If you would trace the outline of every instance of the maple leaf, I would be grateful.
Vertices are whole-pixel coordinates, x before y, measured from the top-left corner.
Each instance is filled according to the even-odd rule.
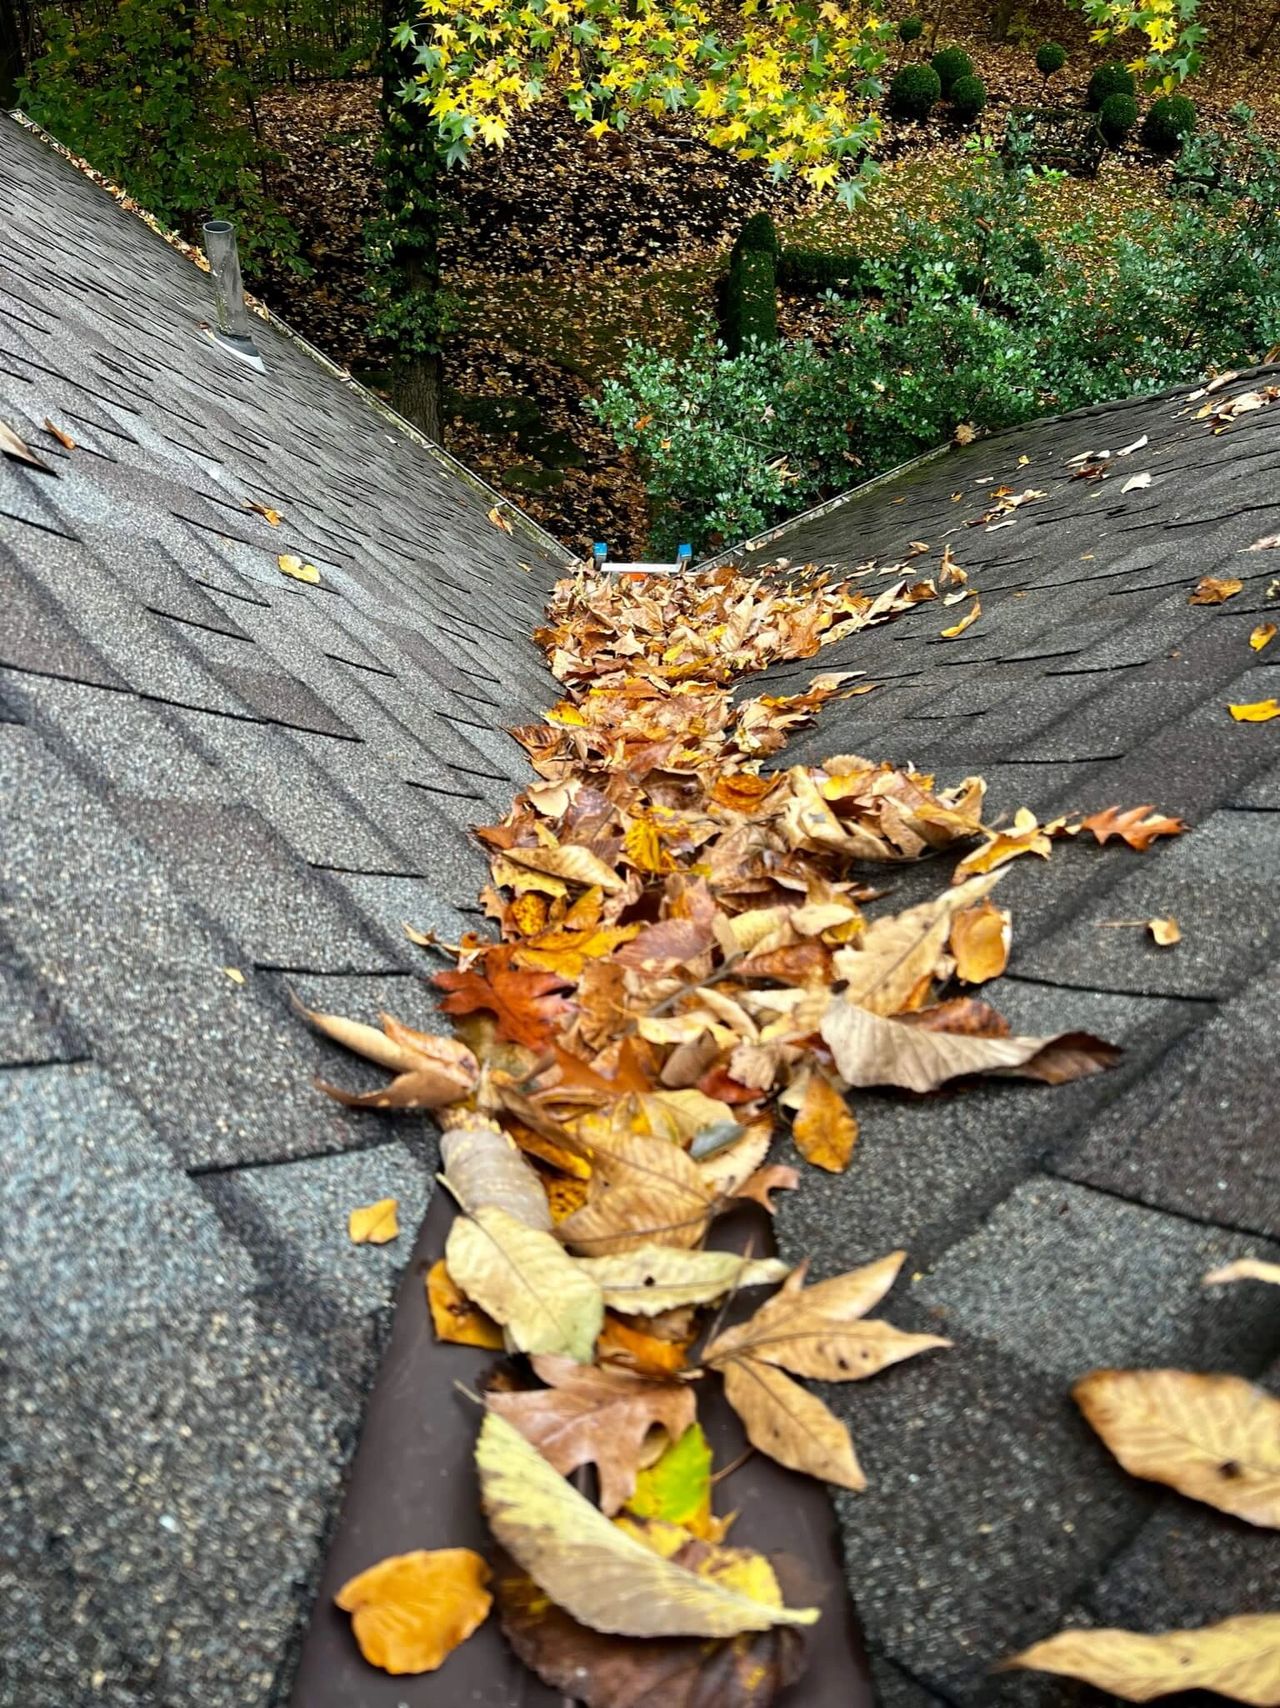
[[[351,1614],[354,1633],[365,1660],[391,1675],[420,1674],[435,1670],[486,1618],[493,1600],[485,1587],[491,1575],[485,1560],[468,1548],[413,1552],[386,1558],[346,1582],[335,1595],[336,1606]]]
[[[1159,815],[1152,803],[1130,809],[1109,808],[1089,816],[1082,821],[1080,828],[1091,832],[1099,844],[1104,844],[1113,836],[1118,836],[1132,848],[1144,852],[1156,838],[1183,834],[1187,827],[1180,818]]]
[[[498,1022],[498,1036],[537,1049],[549,1047],[574,1012],[571,1004],[556,993],[568,987],[572,981],[557,973],[519,968],[512,947],[496,945],[487,948],[478,964],[464,971],[450,970],[433,974],[433,984],[447,993],[441,1005],[449,1014],[466,1015],[482,1010],[494,1014]]]
[[[517,1428],[556,1470],[565,1475],[588,1463],[595,1463],[600,1478],[600,1506],[607,1515],[616,1512],[632,1494],[651,1430],[663,1428],[672,1442],[679,1439],[695,1420],[694,1390],[685,1384],[653,1381],[618,1367],[589,1369],[564,1358],[542,1357],[532,1360],[534,1371],[548,1386],[541,1390],[488,1393],[485,1403]]]

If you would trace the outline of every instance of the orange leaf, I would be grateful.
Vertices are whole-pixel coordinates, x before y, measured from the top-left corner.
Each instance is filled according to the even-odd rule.
[[[598,1361],[624,1364],[648,1376],[671,1376],[685,1369],[687,1343],[669,1340],[639,1329],[623,1318],[606,1311],[604,1323],[596,1348]]]
[[[538,1049],[548,1048],[573,1013],[572,1005],[556,993],[570,982],[561,975],[551,972],[522,970],[513,964],[514,951],[507,945],[495,945],[487,949],[479,961],[466,971],[451,970],[434,974],[434,983],[447,993],[441,1007],[450,1014],[463,1015],[485,1010],[493,1013],[498,1021],[497,1036]]]
[[[467,1548],[420,1550],[384,1559],[345,1583],[335,1596],[336,1606],[353,1615],[353,1630],[363,1656],[372,1665],[394,1675],[419,1674],[435,1670],[486,1619],[492,1600],[486,1588],[491,1572],[482,1557]]]
[[[1242,591],[1244,582],[1236,578],[1218,578],[1206,576],[1199,581],[1188,602],[1194,605],[1219,605]]]
[[[794,1121],[793,1134],[796,1146],[808,1162],[829,1172],[838,1173],[847,1168],[858,1136],[858,1124],[845,1099],[824,1076],[815,1072],[810,1076],[801,1108]]]
[[[1007,964],[1011,942],[1011,914],[987,899],[976,905],[958,912],[951,921],[950,948],[956,960],[956,974],[966,984],[980,984],[1001,976]]]
[[[509,535],[513,534],[513,529],[511,523],[501,512],[496,504],[487,514],[487,518],[492,525]]]
[[[735,771],[718,776],[710,792],[710,797],[713,802],[730,810],[749,814],[758,811],[766,799],[776,788],[781,779],[779,775],[762,777],[746,771]]]
[[[50,418],[46,417],[43,423],[45,429],[68,451],[75,450],[76,442],[71,435],[56,425]]]
[[[1109,808],[1085,818],[1079,828],[1092,832],[1099,844],[1104,844],[1113,836],[1118,836],[1136,851],[1145,851],[1156,838],[1181,834],[1188,827],[1177,817],[1160,816],[1152,803],[1129,809]]]
[[[500,1351],[505,1344],[502,1329],[462,1293],[449,1274],[444,1260],[440,1259],[431,1268],[426,1277],[426,1294],[437,1338],[442,1341]]]

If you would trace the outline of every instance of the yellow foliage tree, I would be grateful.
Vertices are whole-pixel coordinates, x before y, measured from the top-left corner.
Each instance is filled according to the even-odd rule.
[[[1111,47],[1127,34],[1137,32],[1146,38],[1147,50],[1130,62],[1130,70],[1142,77],[1148,89],[1168,93],[1201,68],[1199,45],[1207,32],[1196,20],[1199,0],[1079,0],[1092,25],[1091,41]]]

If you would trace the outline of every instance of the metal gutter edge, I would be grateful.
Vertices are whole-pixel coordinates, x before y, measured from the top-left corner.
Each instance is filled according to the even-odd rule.
[[[430,454],[439,463],[491,500],[491,506],[500,505],[515,525],[520,524],[544,550],[548,550],[569,567],[576,560],[574,554],[533,519],[369,389],[248,292],[244,299],[254,313],[304,352],[394,428]],[[163,226],[119,186],[113,183],[81,156],[76,155],[18,107],[6,114],[112,197],[125,212],[137,217],[167,244],[207,275],[209,268],[197,249]]]
[[[757,551],[803,524],[828,514],[853,500],[897,479],[901,475],[926,465],[946,455],[953,447],[949,442],[918,455],[860,484],[776,525],[769,529],[694,565],[697,571],[713,570],[744,554]]]

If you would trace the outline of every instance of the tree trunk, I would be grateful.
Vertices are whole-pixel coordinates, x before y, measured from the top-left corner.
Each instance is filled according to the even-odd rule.
[[[993,42],[1002,43],[1007,40],[1017,0],[998,0],[993,12],[990,27],[990,36]]]
[[[1268,22],[1258,37],[1246,49],[1246,53],[1249,58],[1256,60],[1260,60],[1280,24],[1280,7],[1276,7]]]
[[[19,81],[26,71],[30,49],[31,21],[25,0],[0,0],[0,110],[12,109],[17,103]]]
[[[383,0],[382,108],[383,132],[380,160],[388,241],[388,276],[392,291],[420,310],[412,326],[391,350],[391,398],[397,410],[436,442],[443,443],[443,362],[438,340],[429,329],[438,309],[441,283],[439,244],[441,221],[438,189],[442,168],[435,127],[424,105],[402,101],[398,91],[405,81],[411,81],[416,69],[412,53],[398,53],[392,43],[392,32],[404,13],[403,0]]]

